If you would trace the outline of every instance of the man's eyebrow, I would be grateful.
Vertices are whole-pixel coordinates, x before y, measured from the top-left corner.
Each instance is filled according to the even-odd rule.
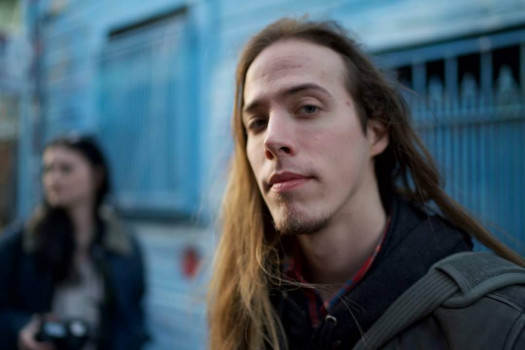
[[[306,83],[290,87],[279,93],[283,97],[288,97],[304,91],[310,90],[314,90],[320,92],[327,97],[332,98],[332,95],[326,89],[319,85],[314,83]],[[263,101],[255,100],[243,108],[243,113],[248,113],[251,111],[255,110],[265,103]]]
[[[319,85],[314,83],[304,83],[306,84],[297,85],[285,90],[283,93],[283,96],[288,96],[293,95],[306,90],[315,90],[320,92],[330,97],[332,96],[326,89]]]

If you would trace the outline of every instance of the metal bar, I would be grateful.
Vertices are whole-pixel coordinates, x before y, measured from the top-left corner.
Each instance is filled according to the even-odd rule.
[[[445,60],[445,78],[446,94],[445,103],[448,104],[445,108],[446,112],[451,112],[457,110],[458,102],[458,64],[457,57],[450,57]]]
[[[518,83],[520,87],[521,85],[521,96],[522,100],[521,103],[525,103],[525,42],[522,42],[520,46],[520,54],[519,58],[520,70],[520,80]]]
[[[481,62],[480,66],[481,72],[480,71],[481,83],[481,101],[480,105],[482,109],[486,109],[493,110],[493,87],[494,83],[493,80],[492,51],[487,51],[482,53],[481,54]]]

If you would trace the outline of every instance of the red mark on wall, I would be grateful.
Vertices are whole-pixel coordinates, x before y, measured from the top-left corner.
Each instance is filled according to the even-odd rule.
[[[201,259],[200,254],[195,247],[186,247],[182,253],[182,259],[181,264],[183,276],[187,278],[191,279],[195,277],[198,271]]]

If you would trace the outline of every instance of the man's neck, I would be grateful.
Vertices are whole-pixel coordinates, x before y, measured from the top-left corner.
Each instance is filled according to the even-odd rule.
[[[370,200],[358,202],[359,204],[336,215],[325,229],[310,235],[299,235],[299,242],[307,264],[307,275],[310,282],[326,287],[319,290],[324,299],[330,299],[346,281],[356,274],[373,252],[383,235],[386,223],[386,214],[379,197]]]

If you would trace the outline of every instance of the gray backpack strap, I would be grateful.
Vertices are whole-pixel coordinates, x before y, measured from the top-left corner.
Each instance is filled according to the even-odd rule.
[[[453,255],[441,260],[432,266],[427,274],[400,296],[374,324],[356,345],[354,349],[358,350],[379,348],[395,336],[415,322],[424,318],[429,315],[441,305],[448,307],[466,307],[488,293],[506,286],[520,284],[525,284],[525,269],[518,266],[490,252],[465,252]]]

